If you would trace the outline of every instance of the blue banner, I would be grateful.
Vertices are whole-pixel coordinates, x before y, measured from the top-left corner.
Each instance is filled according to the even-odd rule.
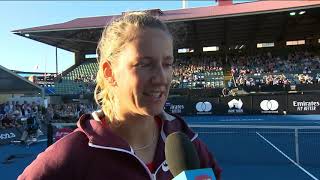
[[[0,132],[0,144],[7,144],[11,142],[11,141],[18,140],[21,138],[21,134],[22,135],[20,130],[16,128],[8,128],[6,129],[1,129]]]

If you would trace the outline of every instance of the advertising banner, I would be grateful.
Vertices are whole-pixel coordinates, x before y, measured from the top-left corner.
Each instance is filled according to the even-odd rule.
[[[0,132],[0,144],[7,144],[11,142],[12,141],[19,140],[21,137],[21,131],[16,128],[9,128],[7,129],[1,129]]]
[[[275,115],[290,114],[320,114],[320,94],[265,94],[263,95],[233,96],[222,97],[218,98],[213,97],[191,96],[187,96],[169,97],[164,107],[165,111],[183,116],[188,115],[225,115],[260,114],[271,114]]]
[[[288,113],[293,114],[320,114],[320,95],[318,94],[289,94],[288,97]]]
[[[187,112],[191,114],[189,115],[208,115],[217,114],[217,112],[216,108],[219,103],[219,99],[217,98],[197,98],[195,97],[191,99],[190,102],[191,108],[190,106],[190,111]]]
[[[252,96],[252,114],[284,114],[284,110],[285,112],[287,108],[286,99],[286,95],[255,95],[257,96]]]
[[[180,115],[187,115],[187,112],[190,112],[190,106],[188,102],[188,98],[186,97],[171,97],[173,98],[168,98],[167,102],[165,103],[164,110],[167,112]]]
[[[226,97],[221,97],[218,105],[217,110],[219,114],[233,114],[237,115],[246,114],[250,114],[252,106],[251,101],[252,103],[252,96],[228,96]]]

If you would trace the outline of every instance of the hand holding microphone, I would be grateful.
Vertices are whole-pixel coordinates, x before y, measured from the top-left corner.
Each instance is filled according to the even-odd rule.
[[[174,180],[214,180],[216,179],[213,172],[211,168],[200,169],[200,161],[196,150],[194,146],[188,137],[184,133],[176,132],[169,135],[166,140],[165,147],[165,155],[167,163],[169,167],[170,171],[174,177]]]

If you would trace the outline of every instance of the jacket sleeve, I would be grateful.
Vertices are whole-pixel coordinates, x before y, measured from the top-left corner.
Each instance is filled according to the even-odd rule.
[[[18,178],[18,180],[47,180],[68,179],[72,179],[71,174],[72,176],[72,168],[68,165],[70,161],[70,157],[68,155],[68,151],[65,146],[63,148],[60,143],[57,143],[52,145],[43,152],[39,154],[35,160],[27,167],[25,168],[23,172]]]
[[[221,180],[221,176],[222,170],[219,166],[216,160],[211,152],[209,152],[207,145],[202,142],[199,138],[197,138],[194,143],[195,146],[198,152],[199,157],[200,161],[200,164],[201,168],[210,168],[210,166],[213,170],[217,180]]]
[[[84,138],[82,133],[78,132],[73,132],[66,136],[61,139],[47,148],[44,152],[40,153],[34,161],[27,167],[25,169],[22,173],[18,178],[18,180],[46,180],[69,179],[79,179],[74,177],[76,170],[79,170],[79,167],[83,167],[80,165],[85,163],[79,163],[81,162],[86,162],[86,158],[82,158],[83,156],[84,147],[88,147],[87,142]],[[80,161],[78,164],[77,161]]]

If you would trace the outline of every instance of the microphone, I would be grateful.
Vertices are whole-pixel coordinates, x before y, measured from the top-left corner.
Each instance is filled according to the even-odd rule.
[[[174,132],[167,137],[165,144],[165,155],[168,166],[170,171],[174,177],[173,180],[214,180],[216,179],[213,172],[211,168],[200,169],[200,161],[196,150],[194,146],[187,135],[181,132]]]

